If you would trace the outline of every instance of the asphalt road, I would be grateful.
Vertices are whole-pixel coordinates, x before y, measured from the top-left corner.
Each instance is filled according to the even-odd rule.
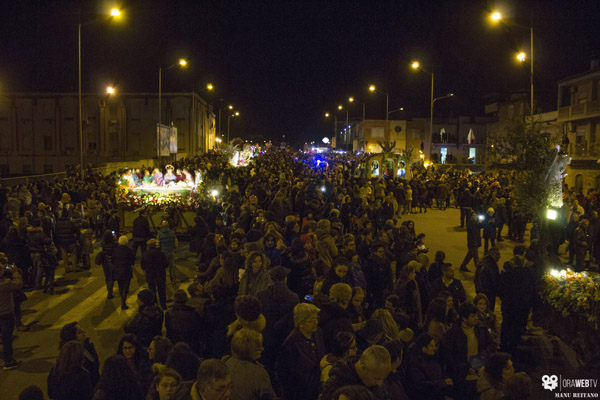
[[[107,300],[106,288],[101,266],[93,265],[91,271],[64,274],[64,267],[58,267],[55,295],[48,295],[38,291],[27,293],[28,299],[23,305],[23,322],[31,328],[28,332],[16,332],[17,337],[14,342],[15,358],[23,362],[19,369],[8,371],[0,371],[0,400],[17,399],[21,390],[30,385],[37,385],[46,393],[46,377],[57,358],[60,328],[69,322],[78,321],[96,347],[101,363],[109,356],[115,353],[118,342],[123,334],[122,327],[137,312],[136,295],[144,287],[145,279],[140,267],[139,262],[135,265],[128,304],[131,309],[123,311],[120,308],[120,301],[115,283],[115,299]],[[436,251],[441,250],[446,251],[446,260],[455,266],[459,266],[466,252],[466,231],[459,228],[459,213],[457,209],[451,208],[444,211],[433,209],[424,214],[417,214],[403,217],[402,221],[408,219],[414,220],[417,233],[426,233],[425,243],[430,250],[428,254],[432,262]],[[190,278],[194,276],[197,259],[189,252],[186,243],[181,245],[177,252],[176,263],[180,274]],[[456,277],[461,279],[469,296],[474,297],[473,273],[456,272]],[[506,240],[499,244],[502,254],[501,263],[511,258],[514,243]],[[167,297],[171,298],[175,289],[188,287],[189,281],[175,287],[167,284]],[[473,271],[473,263],[468,267]],[[92,263],[96,254],[91,257]]]

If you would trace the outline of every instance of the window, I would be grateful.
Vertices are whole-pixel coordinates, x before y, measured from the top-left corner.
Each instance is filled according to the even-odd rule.
[[[371,138],[384,138],[384,127],[374,127],[372,128],[371,129]]]
[[[24,164],[22,167],[22,173],[25,175],[31,175],[33,172],[32,165],[30,164]]]
[[[45,174],[48,174],[53,173],[53,165],[49,164],[44,164],[43,169]]]
[[[440,151],[440,163],[444,164],[446,162],[447,152],[447,148],[441,148]]]
[[[476,148],[469,148],[469,159],[471,159],[473,164],[477,163],[476,162]]]
[[[52,136],[44,136],[44,150],[46,151],[50,151],[53,149]]]
[[[97,145],[96,142],[88,142],[88,150],[93,151],[91,150],[95,150],[97,149]]]

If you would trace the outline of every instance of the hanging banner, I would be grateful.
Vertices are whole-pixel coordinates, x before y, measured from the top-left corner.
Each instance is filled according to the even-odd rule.
[[[159,145],[159,156],[169,156],[177,153],[177,128],[172,126],[163,125],[159,125],[157,128],[158,141]]]

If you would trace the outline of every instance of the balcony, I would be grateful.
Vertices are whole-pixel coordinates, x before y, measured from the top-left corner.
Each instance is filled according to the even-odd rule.
[[[593,158],[597,159],[600,158],[600,143],[591,143],[584,141],[580,143],[574,143],[570,145],[570,153],[572,157],[579,158]]]
[[[560,107],[558,111],[558,120],[572,120],[590,118],[596,117],[600,117],[600,100],[595,100],[588,103],[579,104],[570,106]]]

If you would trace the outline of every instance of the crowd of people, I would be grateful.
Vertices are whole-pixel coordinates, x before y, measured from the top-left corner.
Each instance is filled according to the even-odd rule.
[[[219,196],[207,196],[196,212],[195,225],[189,229],[189,249],[199,257],[197,274],[186,290],[175,290],[172,306],[167,307],[167,274],[173,287],[182,280],[175,267],[178,208],[164,209],[162,225],[153,233],[145,210],[138,210],[130,240],[121,230],[115,190],[122,174],[95,175],[0,189],[0,248],[9,267],[0,269],[0,320],[6,370],[20,366],[12,352],[13,327],[25,331],[20,310],[27,289],[54,293],[54,273],[63,264],[66,272],[92,268],[93,242],[101,244],[93,263],[103,268],[109,300],[116,280],[123,310],[128,308],[129,284],[141,250],[139,266],[145,273],[148,286],[137,294],[139,311],[123,328],[125,334],[115,346],[116,354],[104,360],[102,368],[93,344],[75,321],[62,327],[58,360],[48,375],[47,394],[52,399],[288,399],[519,399],[529,398],[530,378],[514,371],[512,361],[535,300],[535,287],[539,278],[528,248],[515,245],[514,256],[499,267],[500,253],[495,244],[507,238],[522,243],[529,216],[521,213],[511,191],[511,174],[414,168],[411,178],[365,179],[360,160],[334,155],[318,166],[313,156],[300,156],[284,151],[268,151],[245,167],[231,168],[225,155],[214,153],[174,163],[173,170],[200,171],[207,187],[218,189]],[[410,215],[434,207],[444,210],[452,205],[460,209],[460,226],[467,229],[467,254],[459,269],[469,273],[468,263],[473,259],[475,275],[461,275],[475,281],[477,295],[471,300],[440,249],[431,261],[424,234],[418,234]],[[569,239],[569,252],[582,269],[587,250],[593,262],[600,253],[600,224],[592,202],[567,196],[562,229],[553,229],[555,241]],[[26,388],[22,399],[44,398],[38,388]],[[496,298],[501,298],[502,326],[498,326],[494,313]],[[126,172],[133,181],[146,179],[135,171]],[[485,257],[478,259],[483,237]]]

